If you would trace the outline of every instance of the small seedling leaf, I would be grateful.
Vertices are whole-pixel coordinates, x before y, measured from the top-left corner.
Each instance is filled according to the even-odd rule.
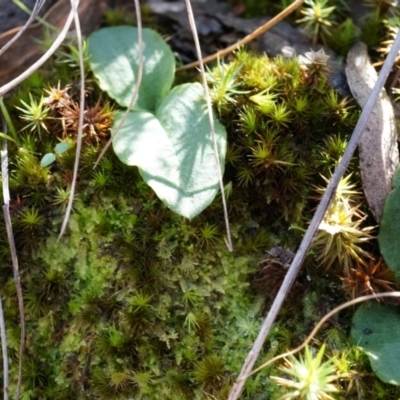
[[[217,194],[219,187],[217,168],[203,88],[199,83],[176,86],[164,99],[157,110],[156,115],[143,111],[131,112],[113,142],[114,151],[121,160],[128,165],[138,166],[141,174],[144,179],[153,189],[161,200],[174,211],[183,216],[191,219],[197,215],[209,205]],[[224,165],[226,146],[226,130],[216,119],[215,127],[221,164]],[[115,117],[114,127],[118,125],[123,115],[120,111]]]
[[[100,87],[104,90],[123,107],[127,107],[131,99],[137,77],[139,56],[138,35],[137,28],[121,26],[104,28],[92,33],[89,38],[89,44],[90,64],[93,72],[99,81]],[[144,49],[143,53],[144,61],[143,74],[137,100],[132,109],[154,111],[157,105],[167,94],[171,88],[173,82],[175,70],[175,59],[171,50],[158,33],[149,29],[143,29],[143,35]]]
[[[55,146],[55,150],[56,154],[60,155],[61,154],[68,150],[70,148],[70,144],[66,142],[60,142]]]
[[[56,159],[56,158],[55,154],[52,153],[48,153],[44,155],[40,163],[40,164],[42,167],[46,167],[53,163]]]
[[[364,304],[360,306],[354,315],[353,320],[353,327],[351,331],[351,335],[353,342],[359,346],[369,357],[372,368],[380,379],[385,382],[397,385],[400,385],[400,314],[396,308],[383,305],[376,303]]]

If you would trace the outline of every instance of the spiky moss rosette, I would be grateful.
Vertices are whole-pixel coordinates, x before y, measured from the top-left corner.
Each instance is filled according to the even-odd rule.
[[[145,201],[139,196],[125,197],[116,195],[111,197],[102,194],[101,198],[92,197],[88,206],[77,200],[68,236],[57,242],[59,223],[47,231],[47,236],[31,254],[21,258],[21,266],[26,272],[23,277],[28,340],[26,344],[23,385],[23,394],[32,398],[95,398],[102,399],[123,398],[133,395],[145,398],[186,399],[193,398],[206,391],[223,399],[229,387],[233,372],[237,369],[260,326],[260,317],[249,317],[249,312],[256,316],[257,311],[252,294],[248,291],[247,276],[255,264],[250,257],[230,256],[221,244],[210,247],[207,252],[197,252],[197,236],[202,224],[193,225],[173,215],[157,201]],[[8,273],[8,281],[3,274],[3,282],[11,359],[16,357],[19,332],[18,317],[11,278]],[[12,364],[12,377],[15,384],[16,365]]]
[[[232,95],[217,108],[229,131],[228,165],[225,176],[226,187],[232,189],[228,202],[232,221],[235,255],[229,254],[221,239],[224,230],[220,200],[216,200],[203,214],[190,222],[172,213],[156,199],[153,192],[144,183],[135,169],[124,166],[110,153],[95,172],[90,168],[100,149],[100,141],[88,141],[83,150],[77,197],[67,236],[57,240],[71,174],[72,151],[49,168],[39,168],[40,155],[54,146],[54,138],[49,140],[44,131],[39,139],[31,140],[35,132],[25,131],[22,150],[15,151],[16,161],[11,165],[13,205],[17,219],[18,248],[26,309],[27,337],[23,382],[23,398],[85,399],[161,398],[170,400],[204,398],[205,394],[221,399],[226,398],[230,387],[259,329],[262,317],[259,311],[261,305],[249,284],[250,277],[257,272],[260,254],[277,243],[291,247],[298,244],[297,234],[286,230],[293,223],[305,227],[315,203],[309,199],[314,184],[324,182],[320,175],[332,169],[340,156],[343,145],[359,113],[327,85],[325,65],[300,65],[297,60],[275,59],[240,52],[232,63],[220,68],[215,83],[232,68],[225,85]],[[13,360],[17,358],[19,329],[18,311],[8,252],[3,249],[1,284],[6,314],[10,355]],[[271,371],[265,371],[247,384],[244,398],[267,398],[274,392],[283,393],[265,377]],[[292,343],[290,330],[304,332],[307,321],[279,324],[273,335],[281,340],[285,333],[289,338],[273,350],[282,351]],[[16,381],[16,363],[11,364],[12,391]],[[102,111],[107,99],[100,105],[94,97],[92,105]],[[303,301],[295,311],[301,313]]]
[[[337,164],[346,145],[346,138],[350,135],[359,114],[354,102],[340,96],[327,82],[328,73],[327,58],[323,51],[307,53],[302,64],[296,59],[287,59],[280,57],[271,60],[266,56],[259,56],[239,50],[233,63],[214,69],[211,92],[222,121],[227,127],[229,137],[225,178],[226,183],[232,182],[233,190],[229,203],[234,216],[236,211],[241,215],[242,204],[248,204],[253,219],[261,226],[277,227],[287,224],[298,224],[305,227],[305,222],[310,216],[311,197],[314,185],[326,186],[320,174],[329,175]],[[228,77],[234,77],[234,83],[228,83]]]

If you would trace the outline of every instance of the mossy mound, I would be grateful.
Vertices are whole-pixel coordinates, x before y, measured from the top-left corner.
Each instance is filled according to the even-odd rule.
[[[164,399],[225,398],[259,329],[265,304],[280,282],[268,276],[276,271],[258,265],[263,253],[278,245],[295,248],[300,240],[297,232],[287,230],[293,224],[305,228],[315,205],[315,185],[325,185],[321,175],[328,176],[338,161],[358,116],[357,108],[328,86],[326,69],[281,58],[271,59],[241,51],[232,63],[209,72],[214,78],[212,87],[216,109],[227,128],[229,145],[225,181],[235,251],[230,254],[223,243],[224,225],[221,202],[218,197],[203,214],[189,221],[172,213],[155,196],[135,169],[125,166],[112,154],[107,155],[96,170],[92,168],[107,135],[85,141],[81,162],[76,202],[66,235],[58,239],[72,175],[74,143],[73,120],[67,114],[51,115],[43,122],[50,133],[26,129],[17,147],[10,143],[12,210],[26,311],[27,336],[22,390],[24,399],[123,399],[129,396],[144,399]],[[303,300],[290,300],[282,314],[292,313],[290,319],[283,316],[272,332],[272,343],[263,357],[268,358],[295,344],[326,309],[341,301],[342,294],[335,273],[322,275],[312,254],[299,286],[308,293]],[[16,383],[19,328],[18,308],[7,243],[2,239],[0,286],[2,290],[11,360],[12,391]],[[284,392],[267,378],[270,368],[248,381],[244,397],[248,399],[273,398]],[[40,158],[55,146],[64,135],[72,147],[47,168],[40,167]],[[109,110],[106,97],[96,86],[87,98],[89,106]],[[225,73],[234,77],[234,87],[218,93]],[[68,89],[73,103],[77,101],[72,86]],[[252,285],[254,281],[263,283],[257,292]],[[307,273],[316,279],[307,283]],[[15,96],[9,104],[18,103]],[[341,336],[335,343],[347,340]]]

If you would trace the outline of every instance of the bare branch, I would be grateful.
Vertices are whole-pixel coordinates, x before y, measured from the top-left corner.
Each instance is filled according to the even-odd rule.
[[[3,197],[4,201],[3,210],[8,240],[10,249],[13,268],[14,279],[16,285],[19,309],[21,330],[20,337],[19,359],[18,372],[18,376],[16,398],[18,400],[20,396],[21,385],[22,381],[22,369],[23,357],[25,342],[25,325],[24,308],[23,297],[20,279],[18,260],[10,215],[9,208],[10,199],[8,173],[8,159],[7,140],[3,138],[3,148],[1,152],[1,163],[2,179]],[[6,134],[8,129],[4,129]]]

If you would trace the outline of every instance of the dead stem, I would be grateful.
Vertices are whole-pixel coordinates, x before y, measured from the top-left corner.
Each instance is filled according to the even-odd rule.
[[[11,255],[15,283],[17,291],[18,303],[19,307],[21,331],[20,338],[18,373],[17,389],[16,394],[16,399],[19,400],[22,381],[22,374],[23,356],[25,344],[25,322],[23,296],[20,279],[18,259],[16,249],[11,220],[9,209],[10,195],[9,191],[8,168],[8,157],[7,140],[3,138],[3,148],[1,152],[1,167],[2,175],[3,197],[4,201],[3,210],[7,234]],[[3,120],[3,130],[6,135],[7,133],[7,128],[4,118]],[[6,371],[4,371],[4,385],[6,385]],[[6,395],[6,390],[4,392]]]
[[[60,239],[64,233],[69,220],[70,212],[71,214],[75,193],[76,183],[78,174],[79,162],[82,144],[83,126],[85,103],[85,78],[83,56],[82,37],[78,12],[79,0],[71,0],[71,10],[73,14],[78,45],[80,76],[80,104],[78,130],[76,151],[73,175],[67,207],[58,239]]]
[[[305,0],[295,0],[293,3],[276,16],[270,20],[260,27],[255,30],[250,34],[246,36],[242,39],[232,45],[213,54],[204,58],[201,60],[204,64],[224,57],[241,46],[246,44],[250,42],[265,32],[270,29],[287,16],[298,8]],[[200,61],[196,61],[189,64],[183,66],[176,69],[177,72],[197,67],[200,65]]]
[[[67,18],[64,26],[58,37],[54,41],[50,47],[42,57],[17,77],[6,84],[0,87],[0,97],[2,97],[9,91],[22,82],[43,65],[54,53],[59,47],[64,40],[70,27],[72,23],[73,17],[73,12],[71,11]]]
[[[37,0],[28,20],[26,22],[11,40],[8,41],[0,50],[0,56],[5,53],[7,49],[11,47],[26,30],[31,24],[38,14],[45,3],[45,0]]]
[[[358,297],[342,304],[336,307],[324,316],[318,323],[314,328],[307,338],[299,346],[294,349],[274,357],[242,378],[244,380],[258,372],[264,368],[274,363],[279,360],[295,354],[302,350],[310,342],[320,329],[330,318],[344,309],[355,305],[364,302],[371,300],[379,300],[380,298],[391,297],[400,297],[400,292],[383,292],[385,293],[380,293]]]
[[[189,21],[191,28],[199,61],[200,70],[202,78],[205,97],[207,105],[210,127],[214,150],[214,154],[217,166],[219,182],[223,206],[224,217],[227,237],[226,242],[229,251],[233,251],[233,247],[231,237],[228,213],[223,183],[223,175],[218,151],[212,106],[203,61],[201,58],[201,50],[193,12],[191,5],[190,0],[185,0]]]

